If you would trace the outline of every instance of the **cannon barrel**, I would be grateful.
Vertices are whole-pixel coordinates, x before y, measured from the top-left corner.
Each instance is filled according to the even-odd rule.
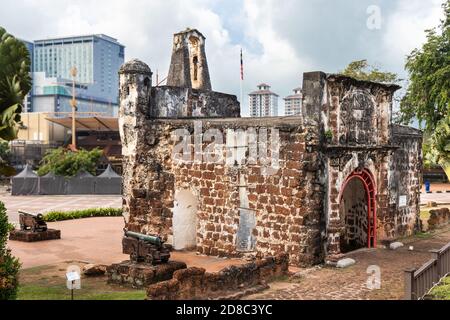
[[[157,246],[161,246],[163,243],[162,239],[160,237],[156,236],[147,235],[135,232],[129,231],[125,231],[125,234],[126,236],[141,240],[152,244]]]
[[[36,214],[31,213],[20,210],[18,210],[18,213],[23,215],[26,216],[36,218],[38,220],[43,220],[44,218],[43,214],[40,213]]]

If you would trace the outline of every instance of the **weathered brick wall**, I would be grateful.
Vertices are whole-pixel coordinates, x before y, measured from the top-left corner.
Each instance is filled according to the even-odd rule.
[[[281,142],[279,161],[280,168],[270,175],[265,175],[261,164],[254,164],[243,166],[231,166],[224,163],[178,163],[173,161],[172,152],[176,143],[171,133],[176,129],[184,128],[190,132],[194,132],[194,120],[149,120],[141,130],[141,135],[147,137],[145,144],[140,146],[137,161],[130,166],[125,162],[124,172],[132,171],[133,179],[128,180],[129,197],[125,194],[125,211],[130,213],[128,228],[135,231],[160,234],[169,240],[173,239],[173,218],[175,195],[180,190],[190,190],[198,201],[197,220],[197,249],[199,253],[216,256],[239,256],[240,252],[237,247],[241,202],[239,190],[244,180],[248,197],[248,209],[254,210],[256,222],[252,234],[255,240],[254,252],[263,255],[272,255],[287,251],[293,264],[304,265],[320,262],[322,253],[320,231],[322,207],[323,187],[319,182],[320,163],[317,148],[317,141],[298,124],[299,118],[294,118],[290,121],[280,122],[272,121],[273,128],[278,128]],[[232,119],[228,120],[203,121],[203,130],[217,129],[224,130],[241,130],[266,128],[267,120]],[[226,151],[227,141],[226,134],[222,149]]]
[[[285,253],[274,257],[269,257],[250,263],[242,265],[228,267],[216,273],[211,273],[205,272],[205,269],[192,267],[187,269],[176,271],[171,280],[166,281],[151,285],[147,291],[147,299],[152,300],[174,300],[217,299],[237,290],[241,290],[268,282],[277,277],[288,275],[288,257]]]
[[[140,61],[132,61],[121,69],[120,91],[121,97],[119,116],[124,162],[124,209],[129,230],[161,235],[171,243],[180,238],[175,231],[174,214],[180,204],[176,197],[185,189],[195,200],[184,209],[195,213],[191,220],[194,225],[194,245],[199,253],[217,256],[237,256],[247,252],[261,256],[287,252],[293,265],[308,265],[322,261],[325,254],[332,255],[340,252],[340,237],[346,229],[346,218],[340,214],[340,195],[349,176],[364,169],[376,195],[376,233],[378,238],[391,238],[411,232],[418,212],[421,134],[391,126],[392,94],[399,87],[358,81],[345,77],[320,73],[305,74],[303,91],[305,96],[303,117],[243,119],[238,117],[238,107],[235,97],[216,93],[206,93],[188,89],[163,87],[151,88],[151,70]],[[277,129],[279,136],[275,139],[280,144],[279,167],[268,175],[264,163],[219,162],[203,162],[202,155],[193,144],[208,130],[220,131],[223,135],[223,141],[215,141],[217,147],[221,146],[222,157],[227,159],[227,148],[232,147],[232,153],[243,156],[251,154],[251,146],[245,143],[246,131],[258,134]],[[190,136],[184,147],[195,153],[188,163],[178,163],[172,155],[181,143],[174,138],[174,130],[182,130]],[[399,205],[402,192],[408,193],[406,208]],[[217,106],[204,108],[206,102]],[[196,125],[202,126],[200,133],[196,132]],[[201,144],[204,151],[209,142]],[[231,118],[217,118],[226,115]]]
[[[399,87],[395,85],[387,85],[361,81],[339,75],[330,75],[317,72],[305,74],[303,94],[306,96],[304,112],[305,121],[316,125],[324,143],[323,150],[326,160],[325,180],[327,187],[325,209],[327,225],[328,254],[335,254],[341,251],[340,237],[346,235],[348,229],[346,215],[339,212],[344,183],[353,172],[365,169],[372,175],[376,189],[376,234],[378,239],[391,238],[409,234],[413,230],[418,212],[420,164],[420,145],[421,135],[418,131],[405,135],[394,134],[391,124],[393,94]],[[407,194],[407,205],[399,208],[399,195]]]
[[[399,148],[393,152],[389,162],[389,183],[388,187],[389,193],[389,212],[384,221],[384,233],[381,233],[381,237],[395,238],[401,236],[405,236],[409,235],[418,228],[419,223],[420,205],[420,197],[422,166],[422,135],[420,131],[412,128],[398,125],[393,125],[392,129],[393,135],[393,144]]]
[[[450,222],[450,209],[448,208],[440,208],[442,209],[431,210],[430,213],[430,217],[428,221],[427,220],[428,230],[432,230],[448,225]]]

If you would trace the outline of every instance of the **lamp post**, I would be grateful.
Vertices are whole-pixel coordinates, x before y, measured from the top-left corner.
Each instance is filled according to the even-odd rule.
[[[75,151],[76,149],[76,112],[77,106],[76,99],[75,84],[75,80],[78,71],[76,67],[74,65],[70,71],[72,78],[72,98],[71,102],[72,112],[72,146]]]

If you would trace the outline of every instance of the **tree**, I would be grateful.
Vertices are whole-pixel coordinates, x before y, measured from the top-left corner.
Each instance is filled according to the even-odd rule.
[[[8,234],[11,229],[11,225],[8,223],[8,219],[5,206],[1,201],[0,203],[0,300],[12,300],[16,298],[18,286],[18,275],[21,265],[18,259],[12,256],[10,250],[6,246]]]
[[[7,33],[4,29],[0,27],[0,139],[8,141],[15,139],[17,136],[17,126],[20,122],[20,114],[23,108],[23,100],[31,88],[30,67],[30,60],[28,51],[23,43]],[[10,250],[6,247],[8,234],[11,229],[4,204],[0,201],[0,300],[16,299],[18,284],[18,273],[21,267],[20,262],[16,258],[12,256]],[[0,163],[0,170],[3,164]]]
[[[14,168],[9,165],[10,157],[10,150],[8,142],[0,140],[0,176],[12,176],[17,172]]]
[[[370,65],[367,60],[358,60],[352,62],[348,65],[344,71],[340,72],[340,74],[352,77],[358,80],[379,82],[388,83],[399,82],[400,80],[395,73],[387,72],[380,71],[377,67]]]
[[[414,49],[407,59],[405,67],[409,74],[410,82],[405,95],[401,103],[401,121],[407,125],[412,119],[417,118],[424,126],[426,131],[431,132],[436,128],[442,119],[450,117],[449,99],[450,89],[450,0],[448,0],[443,5],[446,18],[441,23],[439,33],[436,29],[426,30],[427,36],[427,40],[421,49]]]
[[[23,101],[31,88],[30,65],[30,59],[28,51],[23,42],[15,38],[0,27],[0,139],[9,141],[16,139],[18,130],[17,126],[21,120],[20,115],[23,109]]]
[[[96,148],[90,151],[82,149],[75,152],[64,148],[59,148],[48,151],[42,160],[40,168],[38,170],[38,175],[42,176],[50,172],[54,173],[55,175],[59,175],[69,177],[76,175],[79,172],[83,170],[95,175],[97,165],[103,153],[100,149]]]
[[[425,157],[428,161],[433,162],[442,166],[450,180],[450,161],[449,157],[450,139],[450,132],[449,128],[450,114],[449,98],[450,90],[450,0],[448,0],[442,5],[445,16],[438,29],[426,30],[427,36],[427,40],[421,49],[414,49],[407,58],[405,67],[409,74],[410,82],[405,95],[401,102],[400,109],[400,121],[405,124],[409,124],[413,118],[418,119],[425,132],[431,136],[429,151],[425,150]]]
[[[437,164],[441,165],[445,172],[448,178],[450,179],[450,117],[449,117],[440,121],[432,135],[423,151],[424,152],[425,164],[430,165]]]

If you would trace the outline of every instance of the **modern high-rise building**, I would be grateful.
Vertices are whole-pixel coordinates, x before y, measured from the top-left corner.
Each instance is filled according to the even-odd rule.
[[[33,72],[33,63],[34,47],[34,43],[28,41],[22,40],[21,40],[25,45],[28,50],[31,62],[30,69],[31,72]],[[24,106],[25,110],[22,111],[24,112],[30,112],[33,110],[32,99],[32,92],[31,90],[25,98],[24,102]]]
[[[124,62],[124,52],[125,48],[115,39],[102,34],[94,35],[38,40],[34,42],[34,72],[45,72],[47,77],[56,77],[60,78],[71,79],[71,70],[74,66],[78,69],[77,82],[89,86],[94,97],[103,99],[114,103],[118,103],[118,71],[120,67]]]
[[[300,115],[301,114],[302,102],[302,90],[301,88],[297,88],[292,91],[295,93],[284,98],[285,104],[285,115],[288,116]]]
[[[249,93],[249,109],[251,117],[263,117],[278,116],[278,95],[270,90],[271,87],[267,84],[263,83],[257,86],[259,90]]]
[[[112,115],[117,114],[118,102],[118,70],[124,62],[125,52],[125,47],[115,39],[102,34],[79,36],[37,40],[32,43],[24,41],[28,48],[32,57],[33,84],[31,108],[27,108],[27,112],[67,112],[71,111],[70,101],[72,82],[71,69],[76,66],[77,74],[75,79],[78,104],[78,112],[87,111],[100,112]]]

